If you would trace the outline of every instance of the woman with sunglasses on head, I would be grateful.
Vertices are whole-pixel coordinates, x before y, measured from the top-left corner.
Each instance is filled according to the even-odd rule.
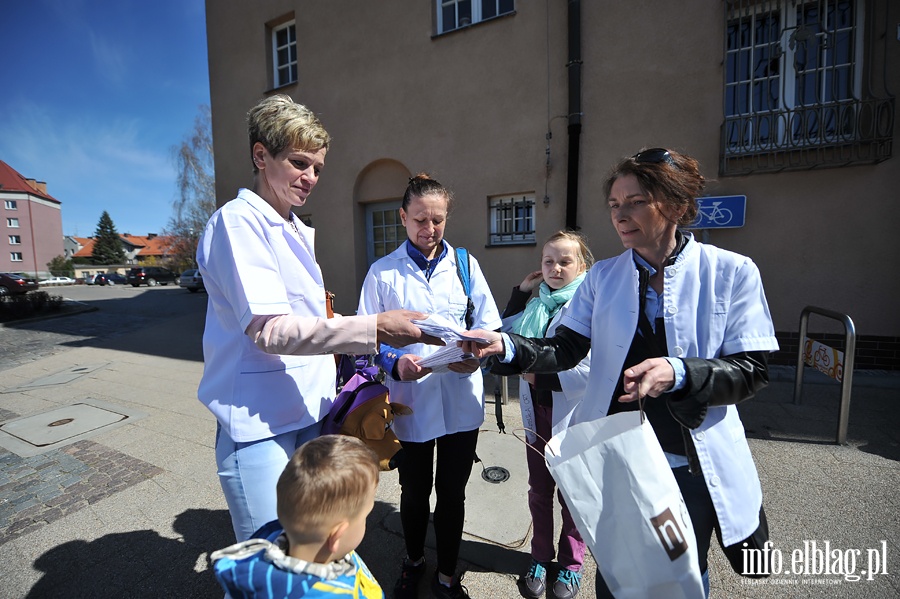
[[[571,422],[581,422],[627,410],[637,410],[639,398],[675,475],[690,514],[698,546],[699,567],[707,597],[709,593],[707,555],[713,530],[733,567],[740,573],[743,547],[760,548],[768,536],[759,480],[735,405],[749,398],[768,383],[767,355],[778,347],[758,268],[749,258],[695,240],[692,234],[678,229],[692,222],[697,214],[696,200],[706,185],[695,158],[657,147],[621,160],[610,172],[604,187],[611,221],[626,250],[622,255],[596,263],[573,297],[569,309],[553,337],[540,339],[473,330],[473,335],[490,338],[490,345],[463,344],[480,357],[498,355],[492,371],[498,374],[557,372],[573,367],[591,348],[591,365],[588,386],[595,393],[576,406]],[[612,597],[602,574],[597,572],[597,597]]]

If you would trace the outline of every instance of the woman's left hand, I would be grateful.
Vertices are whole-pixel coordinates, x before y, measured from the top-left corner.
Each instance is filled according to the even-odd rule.
[[[673,387],[675,380],[674,370],[669,362],[663,358],[651,358],[625,370],[623,381],[625,394],[617,399],[621,402],[632,402],[644,397],[658,397]]]
[[[461,362],[452,363],[448,365],[448,369],[453,372],[461,374],[470,374],[476,371],[480,366],[480,360],[472,358]]]

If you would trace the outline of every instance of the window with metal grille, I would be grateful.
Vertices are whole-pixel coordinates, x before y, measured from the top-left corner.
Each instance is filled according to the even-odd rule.
[[[401,222],[399,215],[400,201],[391,201],[372,204],[367,204],[366,209],[367,237],[367,259],[369,266],[380,258],[389,254],[407,240],[406,231]]]
[[[291,21],[273,28],[272,33],[272,41],[273,47],[272,52],[274,72],[274,87],[279,87],[298,81],[298,70],[297,47],[295,22]]]
[[[437,0],[437,33],[444,33],[499,16],[515,12],[515,0]]]
[[[490,245],[519,244],[530,244],[535,242],[535,222],[534,209],[535,201],[533,195],[516,195],[512,196],[499,196],[489,199],[490,213]]]
[[[764,154],[792,152],[789,164],[775,161],[757,168],[737,167],[734,174],[755,170],[775,170],[819,166],[830,157],[812,151],[820,148],[845,146],[849,149],[833,158],[835,165],[887,159],[877,146],[890,143],[893,126],[893,98],[879,99],[871,93],[878,85],[863,85],[863,61],[866,54],[863,36],[864,3],[881,0],[726,0],[724,120],[722,132],[723,172],[730,175],[728,158]]]

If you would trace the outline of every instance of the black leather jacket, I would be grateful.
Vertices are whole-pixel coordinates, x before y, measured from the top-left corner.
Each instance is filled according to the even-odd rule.
[[[678,391],[664,395],[671,414],[682,425],[690,429],[697,428],[705,418],[708,406],[717,406],[737,404],[754,396],[757,391],[768,384],[767,351],[749,351],[712,359],[694,358],[682,358],[686,371],[685,386]],[[502,364],[496,357],[492,359],[491,372],[500,376],[514,375],[526,372],[545,373],[565,371],[573,367],[586,355],[590,348],[590,339],[561,325],[552,338],[527,338],[512,334],[508,335],[515,347],[515,357],[512,363]]]

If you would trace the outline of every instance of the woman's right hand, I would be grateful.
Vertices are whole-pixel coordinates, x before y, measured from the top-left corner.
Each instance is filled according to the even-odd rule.
[[[427,314],[408,310],[392,310],[377,314],[377,341],[395,347],[402,347],[418,343],[434,345],[444,345],[443,341],[435,337],[425,334],[410,321],[414,319],[419,320],[427,318]]]
[[[543,275],[541,269],[528,274],[519,285],[520,291],[531,293],[534,289],[538,288],[543,281]]]
[[[397,373],[401,381],[412,381],[417,380],[431,373],[433,369],[420,367],[416,362],[422,359],[421,356],[417,356],[412,354],[404,354],[397,360],[396,365]]]
[[[487,331],[479,329],[475,329],[461,332],[462,336],[478,337],[487,339],[488,343],[472,341],[462,341],[458,342],[459,346],[466,352],[472,353],[476,357],[480,359],[490,356],[504,353],[504,347],[501,334],[494,331]]]

